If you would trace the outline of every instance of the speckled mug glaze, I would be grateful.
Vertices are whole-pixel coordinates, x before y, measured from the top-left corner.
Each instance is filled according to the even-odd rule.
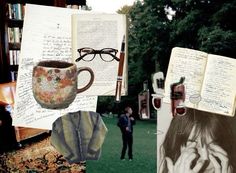
[[[77,68],[76,64],[66,62],[62,61],[40,61],[33,69],[32,82],[32,86],[33,94],[35,99],[43,108],[52,109],[61,109],[66,108],[73,102],[75,98],[77,93],[80,93],[88,89],[92,84],[94,80],[94,73],[90,68],[86,67]],[[82,71],[88,71],[91,76],[89,83],[81,89],[77,89],[77,75]]]

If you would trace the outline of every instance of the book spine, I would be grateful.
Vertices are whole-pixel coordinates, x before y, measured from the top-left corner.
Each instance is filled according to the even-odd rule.
[[[18,11],[17,15],[18,13],[18,18],[16,19],[22,20],[22,15],[21,4],[18,3],[17,6],[17,13]]]
[[[19,27],[14,27],[14,42],[16,43],[20,43],[20,31]]]
[[[14,64],[13,59],[13,50],[9,50],[9,53],[10,65],[13,65]]]
[[[17,4],[13,4],[13,19],[18,19],[18,15]]]
[[[14,43],[14,29],[9,27],[8,30],[8,39],[9,43]]]
[[[16,65],[19,65],[20,54],[20,50],[16,50]]]
[[[11,4],[11,9],[12,15],[12,19],[16,19],[15,18],[14,6],[15,5]]]
[[[11,79],[12,83],[14,81],[16,81],[17,77],[17,71],[13,71],[9,72],[11,73]]]
[[[13,71],[9,72],[11,73],[11,80],[12,82],[15,81],[14,78],[14,72]]]
[[[13,65],[17,64],[16,63],[16,54],[14,49],[13,51]]]
[[[8,4],[8,11],[9,19],[12,19],[12,9],[11,4]]]
[[[17,54],[17,50],[14,50],[14,65],[17,65],[17,58],[18,60]]]
[[[10,44],[11,41],[11,37],[10,35],[11,31],[11,30],[8,26],[8,41]]]
[[[22,17],[22,19],[24,19],[25,11],[25,5],[21,4]]]

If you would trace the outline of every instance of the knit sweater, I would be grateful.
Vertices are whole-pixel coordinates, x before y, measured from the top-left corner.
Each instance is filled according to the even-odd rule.
[[[105,138],[106,132],[107,134],[107,129],[99,113],[88,111],[79,111],[77,112],[69,113],[63,116],[58,118],[53,124],[51,136],[50,141],[51,139],[51,144],[55,147],[58,152],[62,154],[69,163],[77,163],[81,161],[90,160],[98,160],[100,156],[101,152],[101,148]]]

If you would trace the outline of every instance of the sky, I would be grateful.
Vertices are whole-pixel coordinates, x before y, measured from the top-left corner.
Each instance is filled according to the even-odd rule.
[[[136,1],[134,0],[86,0],[86,4],[90,7],[92,7],[92,11],[105,12],[112,13],[116,13],[116,11],[125,5],[131,5]]]

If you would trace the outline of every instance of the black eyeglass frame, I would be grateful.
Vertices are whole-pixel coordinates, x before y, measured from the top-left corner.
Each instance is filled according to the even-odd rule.
[[[80,56],[80,57],[75,60],[77,62],[81,60],[88,62],[92,61],[98,53],[100,57],[103,61],[107,62],[110,62],[114,60],[115,59],[116,61],[120,61],[121,60],[117,57],[116,56],[116,55],[118,51],[117,49],[111,48],[104,48],[100,50],[96,50],[92,48],[86,47],[84,47],[77,50],[79,52]],[[109,55],[113,57],[113,59],[109,60],[110,61],[104,59],[101,54],[105,54]],[[86,56],[91,54],[94,54],[93,58],[92,58],[89,60],[82,59]],[[84,50],[85,54],[81,55],[83,50]],[[111,53],[114,52],[114,54]]]

